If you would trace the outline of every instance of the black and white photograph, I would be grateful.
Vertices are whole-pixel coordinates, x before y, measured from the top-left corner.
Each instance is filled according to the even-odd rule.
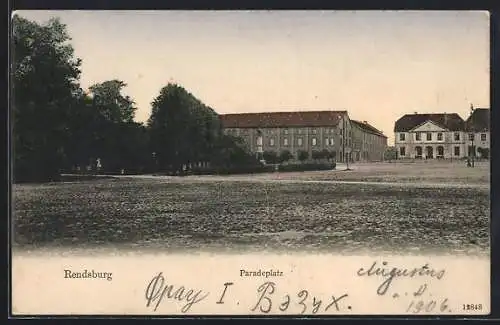
[[[434,254],[490,259],[490,44],[488,12],[472,11],[74,11],[24,10],[11,15],[11,148],[12,194],[11,241],[13,258],[27,254],[116,254],[120,252],[189,254],[207,252],[213,254],[305,254],[430,256]],[[89,269],[84,274],[105,278],[111,274]],[[77,274],[66,265],[66,278]]]

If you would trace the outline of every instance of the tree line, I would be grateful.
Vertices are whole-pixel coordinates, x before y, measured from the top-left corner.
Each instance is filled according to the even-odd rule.
[[[12,22],[11,109],[13,171],[14,181],[41,181],[58,179],[61,173],[80,171],[88,168],[108,173],[133,172],[163,172],[180,173],[190,168],[212,166],[254,165],[258,163],[255,157],[245,150],[240,139],[223,134],[219,116],[212,108],[204,104],[180,85],[170,83],[164,86],[151,104],[152,111],[147,123],[134,122],[137,107],[133,99],[123,94],[126,84],[123,80],[112,79],[94,84],[85,92],[80,85],[81,59],[76,57],[65,25],[56,17],[45,23],[40,24],[15,15]]]

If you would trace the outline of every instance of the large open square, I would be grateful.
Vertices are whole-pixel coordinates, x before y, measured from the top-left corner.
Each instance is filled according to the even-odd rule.
[[[248,251],[263,250],[281,251],[302,250],[330,251],[340,253],[371,251],[419,253],[437,251],[453,254],[489,253],[489,220],[490,214],[489,163],[477,163],[475,168],[468,168],[461,162],[417,162],[413,163],[385,163],[352,165],[353,171],[338,170],[315,172],[281,173],[229,176],[194,176],[182,177],[134,176],[62,183],[14,185],[14,241],[16,248],[26,249],[45,248],[81,248],[102,247],[150,249],[169,251],[186,250]]]

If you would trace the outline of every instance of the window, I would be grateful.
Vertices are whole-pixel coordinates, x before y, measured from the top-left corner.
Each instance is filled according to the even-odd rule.
[[[312,140],[312,145],[315,146],[317,145],[317,139],[313,137]]]
[[[432,139],[432,133],[427,133],[426,136],[427,141],[431,141]]]
[[[437,139],[438,141],[442,141],[443,139],[443,134],[442,133],[438,133],[437,135]]]
[[[302,129],[298,128],[300,129],[297,129],[297,133],[300,134],[302,133]]]
[[[275,144],[274,138],[270,138],[270,143],[269,141],[270,145],[270,146],[274,146]]]
[[[400,156],[405,156],[406,152],[405,147],[400,147]]]
[[[317,130],[316,129],[312,129],[312,134],[316,134],[317,132]]]
[[[297,144],[298,146],[302,146],[303,142],[302,138],[298,138],[297,140]]]
[[[417,141],[421,141],[421,134],[422,133],[418,132],[415,134],[415,138]]]
[[[400,141],[405,141],[405,134],[404,133],[400,133],[399,138]]]
[[[284,134],[287,135],[288,135],[288,129],[284,129]]]
[[[472,141],[474,140],[474,135],[475,134],[471,133],[469,135],[469,140]]]
[[[329,141],[330,141],[330,145],[333,146],[334,146],[334,138],[330,138]]]
[[[459,146],[455,146],[454,149],[454,155],[456,156],[460,156],[460,148]]]
[[[454,134],[454,140],[456,141],[460,141],[460,133],[456,132]]]
[[[486,134],[485,133],[481,133],[481,141],[486,141]]]
[[[284,138],[283,141],[284,146],[288,146],[288,138]]]

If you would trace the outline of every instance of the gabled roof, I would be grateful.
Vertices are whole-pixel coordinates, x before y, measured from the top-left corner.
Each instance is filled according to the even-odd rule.
[[[394,132],[407,132],[418,126],[423,124],[428,121],[430,121],[439,126],[447,129],[451,131],[461,131],[465,130],[465,123],[463,119],[456,113],[444,113],[440,114],[407,114],[402,117],[395,122]]]
[[[364,121],[363,122],[355,120],[351,120],[352,123],[360,128],[364,131],[369,133],[381,136],[386,138],[388,137],[384,135],[383,132],[377,129],[371,125]]]
[[[467,131],[476,131],[474,132],[489,131],[490,129],[490,110],[487,108],[475,108],[470,117],[466,120],[465,124]]]
[[[347,115],[347,111],[297,111],[293,112],[276,112],[254,113],[228,114],[223,114],[219,115],[223,126],[223,128],[261,128],[284,127],[309,127],[332,126],[337,126],[342,116]]]

